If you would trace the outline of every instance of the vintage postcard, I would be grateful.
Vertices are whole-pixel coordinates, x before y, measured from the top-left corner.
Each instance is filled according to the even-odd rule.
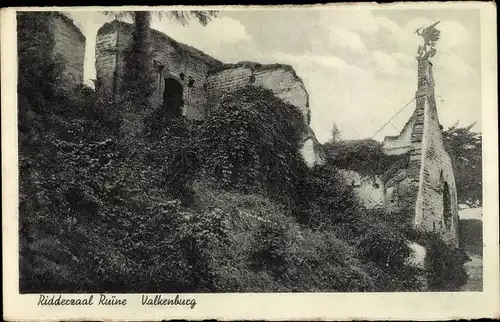
[[[124,320],[214,319],[229,320],[414,320],[488,318],[500,317],[497,119],[496,11],[493,3],[449,2],[445,3],[341,4],[306,6],[5,8],[1,13],[2,115],[3,304],[5,320]]]

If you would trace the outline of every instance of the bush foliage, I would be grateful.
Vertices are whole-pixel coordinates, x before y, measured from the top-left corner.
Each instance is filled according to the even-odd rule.
[[[464,127],[458,127],[458,124],[455,124],[443,132],[443,139],[445,147],[452,160],[457,188],[457,198],[459,204],[464,204],[472,208],[482,206],[482,193],[483,189],[482,182],[483,175],[482,170],[482,134],[471,130],[476,124],[474,123]]]
[[[340,140],[328,142],[323,145],[327,157],[328,163],[342,169],[351,170],[367,176],[373,177],[378,176],[384,181],[392,175],[396,171],[407,166],[409,159],[409,154],[397,155],[387,155],[383,152],[381,143],[371,139],[357,140],[348,141]]]
[[[255,87],[248,87],[237,91],[226,97],[219,107],[201,129],[201,137],[204,172],[218,179],[221,187],[227,189],[234,189],[245,192],[254,192],[267,194],[282,200],[293,198],[296,183],[304,172],[306,167],[299,153],[299,146],[301,137],[306,125],[301,114],[294,106],[285,103],[273,95],[271,91]]]

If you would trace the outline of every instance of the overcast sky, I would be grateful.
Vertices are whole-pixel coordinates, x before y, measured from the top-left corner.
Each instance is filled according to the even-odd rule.
[[[191,45],[224,62],[255,61],[262,63],[284,63],[292,65],[303,80],[310,95],[311,125],[321,143],[328,140],[333,123],[337,124],[344,139],[360,139],[370,137],[395,113],[414,97],[417,84],[416,71],[417,63],[415,58],[417,47],[423,40],[414,33],[417,28],[440,20],[441,39],[437,43],[437,54],[433,59],[436,99],[441,124],[446,128],[459,120],[462,126],[477,121],[476,130],[481,131],[481,113],[480,36],[479,11],[474,9],[438,10],[341,9],[335,8],[316,10],[304,9],[256,10],[221,11],[218,17],[204,28],[193,20],[187,28],[168,19],[154,19],[152,26],[179,41]],[[87,82],[95,77],[95,61],[94,48],[97,29],[104,23],[113,19],[96,12],[79,12],[69,13],[87,38],[85,77]],[[385,135],[396,135],[416,108],[413,102],[374,138],[381,141]]]

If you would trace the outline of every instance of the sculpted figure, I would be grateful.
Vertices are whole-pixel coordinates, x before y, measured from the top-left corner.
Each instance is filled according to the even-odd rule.
[[[418,47],[417,54],[417,59],[426,59],[430,58],[434,56],[436,52],[435,45],[440,36],[440,31],[434,27],[441,21],[439,21],[429,26],[424,28],[425,27],[418,28],[415,32],[424,39],[424,44]]]

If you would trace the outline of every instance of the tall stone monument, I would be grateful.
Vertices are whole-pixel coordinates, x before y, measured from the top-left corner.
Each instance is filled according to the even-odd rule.
[[[391,200],[397,205],[414,209],[413,224],[415,228],[425,231],[433,231],[440,234],[447,241],[458,246],[458,225],[459,219],[455,181],[451,159],[445,149],[443,142],[442,129],[439,122],[434,92],[435,85],[433,76],[431,59],[436,53],[435,45],[440,36],[440,31],[435,28],[439,21],[427,27],[417,29],[416,33],[423,38],[424,42],[418,49],[416,58],[418,62],[418,84],[415,96],[416,106],[415,111],[398,136],[385,137],[384,142],[384,152],[389,155],[398,155],[409,154],[409,161],[407,167],[388,180],[385,189],[394,195],[385,197]]]

